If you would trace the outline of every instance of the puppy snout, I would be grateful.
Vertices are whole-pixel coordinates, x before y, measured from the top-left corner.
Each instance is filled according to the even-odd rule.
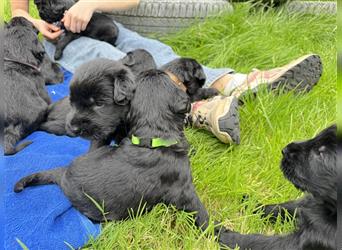
[[[80,127],[74,125],[68,124],[67,127],[69,131],[76,135],[80,133],[81,130]]]
[[[283,156],[286,156],[287,155],[289,151],[287,147],[286,147],[281,150],[283,151],[281,151]]]
[[[72,134],[74,135],[78,135],[81,131],[81,127],[79,125],[75,120],[75,118],[73,118],[69,120],[68,121],[68,117],[67,116],[66,126],[66,130]]]
[[[288,144],[282,151],[283,156],[293,156],[297,154],[297,153],[301,151],[301,147],[299,143],[293,143],[295,142]]]

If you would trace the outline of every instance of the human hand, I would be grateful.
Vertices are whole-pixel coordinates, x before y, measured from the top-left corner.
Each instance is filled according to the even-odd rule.
[[[32,21],[33,24],[36,28],[46,39],[50,40],[54,40],[58,38],[63,32],[60,28],[52,24],[51,24],[39,19],[36,19]]]
[[[74,33],[80,33],[80,32],[85,30],[95,10],[94,6],[95,5],[90,2],[86,1],[79,1],[73,5],[70,9],[66,11],[62,20],[61,21],[66,29]]]

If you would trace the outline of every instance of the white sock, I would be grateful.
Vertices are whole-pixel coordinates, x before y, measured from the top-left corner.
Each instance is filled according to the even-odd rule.
[[[232,91],[236,88],[240,86],[244,83],[247,78],[247,74],[235,73],[233,73],[229,75],[232,77],[229,83],[229,84],[226,85],[224,89],[224,95],[229,96]]]

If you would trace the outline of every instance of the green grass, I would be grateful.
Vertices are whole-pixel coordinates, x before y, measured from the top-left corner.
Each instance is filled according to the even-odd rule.
[[[340,57],[338,64],[338,72],[337,80],[338,78],[337,85],[337,125],[341,126],[342,125],[342,33],[341,26],[338,30],[337,35],[337,54],[339,59]],[[337,18],[337,23],[342,23],[342,13],[338,11]],[[342,135],[341,131],[341,127],[339,129],[340,136]],[[340,0],[338,4],[342,3]]]
[[[5,21],[10,19],[11,17],[10,0],[5,0],[4,3],[4,19]],[[29,1],[29,11],[32,17],[37,17],[38,19],[39,15],[38,11],[34,3],[34,1]]]
[[[278,96],[263,91],[257,98],[247,98],[245,105],[240,108],[241,130],[241,145],[235,146],[223,145],[209,133],[194,129],[186,129],[186,136],[197,152],[191,159],[193,179],[199,195],[214,220],[222,221],[225,226],[244,233],[286,233],[293,229],[293,223],[272,225],[251,211],[259,203],[268,203],[281,202],[299,197],[303,194],[296,190],[283,176],[279,168],[281,150],[287,143],[312,137],[319,131],[335,121],[336,93],[336,20],[334,16],[290,15],[279,12],[253,12],[245,5],[238,5],[232,14],[224,13],[216,18],[194,26],[178,34],[161,39],[173,47],[176,52],[183,56],[192,57],[211,67],[232,67],[238,72],[247,72],[256,67],[263,69],[280,66],[306,53],[317,53],[322,57],[324,68],[323,76],[317,86],[309,94],[297,95],[289,93]],[[210,227],[206,235],[195,229],[188,214],[176,211],[171,207],[159,205],[146,215],[134,216],[130,220],[104,224],[101,236],[96,240],[91,240],[84,249],[218,249]],[[245,193],[251,197],[247,203],[241,203],[241,198]],[[5,17],[10,17],[7,10]]]

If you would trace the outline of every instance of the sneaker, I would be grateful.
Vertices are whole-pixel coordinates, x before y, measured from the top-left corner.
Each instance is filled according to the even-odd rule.
[[[211,132],[222,142],[228,144],[240,144],[240,129],[239,124],[238,103],[238,99],[232,96],[228,97],[222,96],[216,96],[206,100],[195,102],[192,105],[191,111],[186,120],[186,123],[194,127],[204,129]]]
[[[261,71],[256,69],[246,76],[248,77],[243,84],[232,91],[230,95],[240,98],[242,96],[249,90],[255,93],[260,85],[269,85],[266,87],[270,90],[281,89],[285,91],[293,90],[297,92],[309,92],[313,87],[319,80],[322,74],[322,64],[321,60],[319,56],[314,54],[309,54],[311,55],[306,55],[295,60],[284,66],[265,71]]]

